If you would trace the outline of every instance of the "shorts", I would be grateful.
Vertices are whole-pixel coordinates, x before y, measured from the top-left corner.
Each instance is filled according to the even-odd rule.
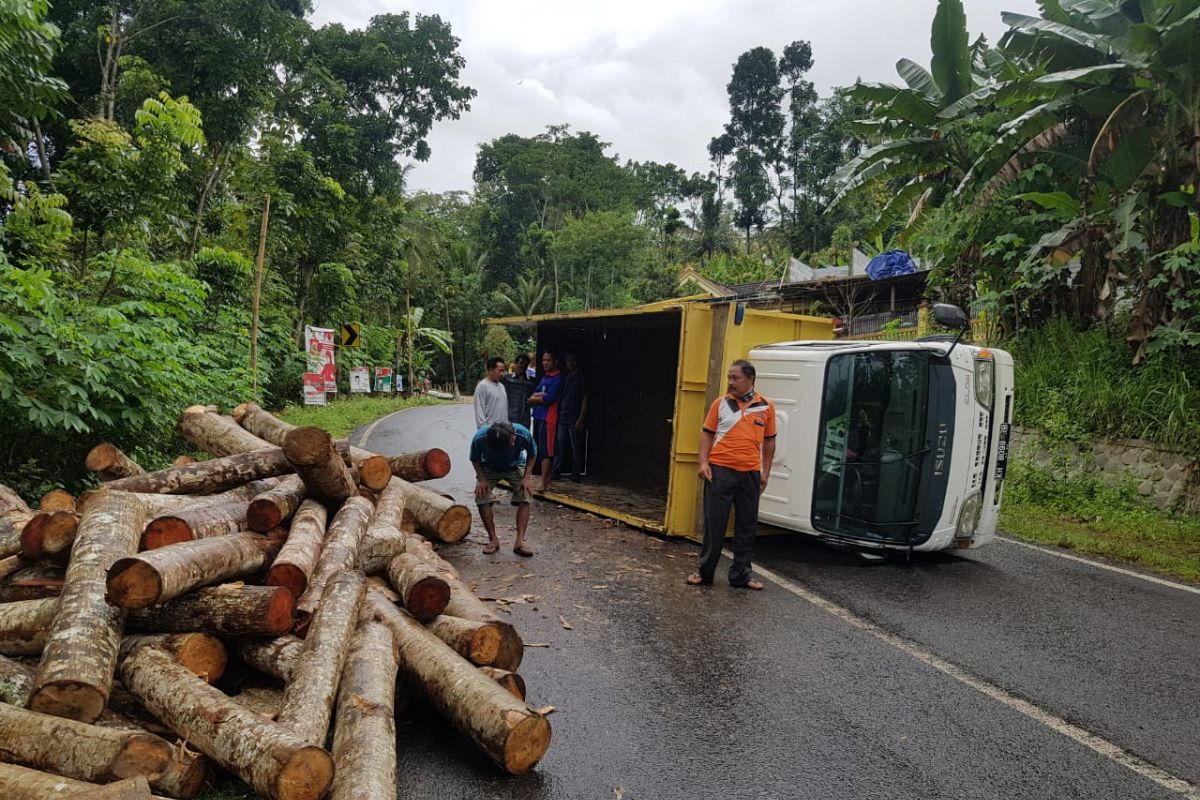
[[[531,500],[529,493],[523,490],[520,485],[523,478],[523,471],[516,467],[506,470],[493,470],[483,467],[484,476],[488,483],[489,492],[482,499],[476,498],[477,508],[498,502],[493,492],[501,480],[507,481],[512,494],[511,505],[530,504]]]

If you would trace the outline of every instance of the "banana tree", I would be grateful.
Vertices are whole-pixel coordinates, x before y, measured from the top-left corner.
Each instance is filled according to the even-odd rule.
[[[450,353],[453,336],[450,331],[422,325],[426,310],[421,307],[413,307],[400,319],[400,339],[405,345],[408,386],[412,388],[416,373],[422,364],[428,364],[428,352],[432,347],[444,353]]]

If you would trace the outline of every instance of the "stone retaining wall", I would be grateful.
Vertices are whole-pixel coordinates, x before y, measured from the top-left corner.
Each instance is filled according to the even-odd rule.
[[[1090,477],[1112,486],[1133,485],[1138,493],[1161,509],[1173,509],[1200,515],[1200,455],[1134,439],[1095,440],[1077,444],[1046,441],[1036,430],[1014,427],[1012,442],[1013,454],[1031,461],[1052,474],[1068,479]]]

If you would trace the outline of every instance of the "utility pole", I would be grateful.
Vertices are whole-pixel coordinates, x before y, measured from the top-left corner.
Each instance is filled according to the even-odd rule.
[[[255,280],[252,304],[252,326],[250,346],[250,367],[252,375],[252,390],[257,393],[257,346],[259,323],[261,290],[270,204],[270,196],[268,192],[264,197],[264,204],[260,229],[260,234],[255,264]]]

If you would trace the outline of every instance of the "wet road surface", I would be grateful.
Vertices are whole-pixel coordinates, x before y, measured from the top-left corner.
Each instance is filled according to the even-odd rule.
[[[1175,798],[1200,796],[1200,593],[1139,580],[1006,541],[965,555],[928,555],[910,565],[863,566],[847,555],[793,536],[760,538],[755,562],[817,599],[825,608],[773,582],[760,594],[718,584],[696,590],[681,582],[694,565],[695,545],[655,538],[587,514],[541,502],[534,505],[530,541],[538,556],[525,560],[511,554],[512,510],[498,505],[499,534],[508,546],[492,557],[479,552],[486,537],[479,523],[465,542],[441,549],[482,595],[501,598],[528,646],[521,670],[533,708],[553,704],[554,741],[544,761],[528,776],[505,777],[432,714],[420,709],[399,725],[399,795],[435,798]],[[473,421],[469,405],[414,408],[355,432],[356,442],[385,454],[438,446],[450,452],[455,469],[435,484],[469,504],[473,477],[465,452]],[[967,683],[937,667],[942,661],[967,674]],[[1136,770],[1123,763],[1123,750],[1137,758]],[[1076,726],[1076,739],[1064,734],[1058,724]]]

